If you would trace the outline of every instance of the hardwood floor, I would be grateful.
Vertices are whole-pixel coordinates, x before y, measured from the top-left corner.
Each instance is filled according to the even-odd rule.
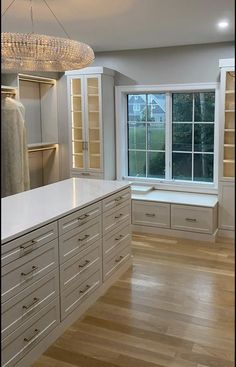
[[[34,363],[32,367],[187,367],[234,367],[234,245],[231,240],[223,239],[214,244],[166,237],[137,234],[133,236],[132,246],[133,250],[133,268],[128,270],[86,313],[81,319],[76,322]]]

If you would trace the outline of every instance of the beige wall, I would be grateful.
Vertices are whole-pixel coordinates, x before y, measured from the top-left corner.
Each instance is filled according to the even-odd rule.
[[[170,47],[151,49],[105,52],[96,53],[94,63],[90,66],[105,66],[117,71],[115,85],[144,84],[161,84],[184,83],[213,82],[219,81],[219,59],[224,58],[230,58],[234,57],[234,42],[228,42],[226,43],[221,43],[175,47]]]

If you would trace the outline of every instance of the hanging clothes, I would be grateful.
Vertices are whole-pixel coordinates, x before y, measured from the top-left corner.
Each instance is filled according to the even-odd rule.
[[[24,107],[20,102],[8,97],[1,96],[1,101],[1,173],[1,197],[12,195],[30,189],[29,169],[25,122]]]

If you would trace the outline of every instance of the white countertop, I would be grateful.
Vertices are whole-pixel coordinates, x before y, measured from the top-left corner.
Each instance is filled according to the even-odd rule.
[[[38,227],[46,224],[61,217],[84,207],[131,185],[127,182],[115,181],[106,181],[104,180],[71,178],[52,184],[24,192],[1,199],[1,212],[2,216],[1,223],[1,240],[2,244],[28,232]]]
[[[195,193],[191,193],[163,190],[155,190],[142,194],[132,194],[132,199],[134,200],[157,201],[157,202],[177,204],[198,206],[214,208],[217,205],[218,201],[217,195],[205,194]]]

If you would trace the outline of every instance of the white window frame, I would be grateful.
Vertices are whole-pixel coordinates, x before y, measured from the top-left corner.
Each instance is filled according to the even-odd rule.
[[[116,115],[116,158],[117,180],[127,180],[136,183],[151,185],[158,189],[210,193],[214,194],[218,192],[218,174],[219,152],[219,83],[193,83],[189,84],[175,84],[151,85],[140,85],[118,86],[115,89]],[[128,161],[127,122],[127,95],[134,93],[166,93],[166,122],[171,120],[171,93],[178,92],[200,92],[215,91],[215,112],[214,145],[214,175],[212,183],[204,182],[197,182],[178,180],[172,180],[171,175],[172,161],[171,163],[170,149],[166,149],[166,168],[169,161],[170,166],[167,171],[168,175],[167,179],[150,178],[142,177],[129,177],[127,173],[128,171]],[[166,129],[166,148],[171,141],[172,131],[172,124],[167,122]]]

